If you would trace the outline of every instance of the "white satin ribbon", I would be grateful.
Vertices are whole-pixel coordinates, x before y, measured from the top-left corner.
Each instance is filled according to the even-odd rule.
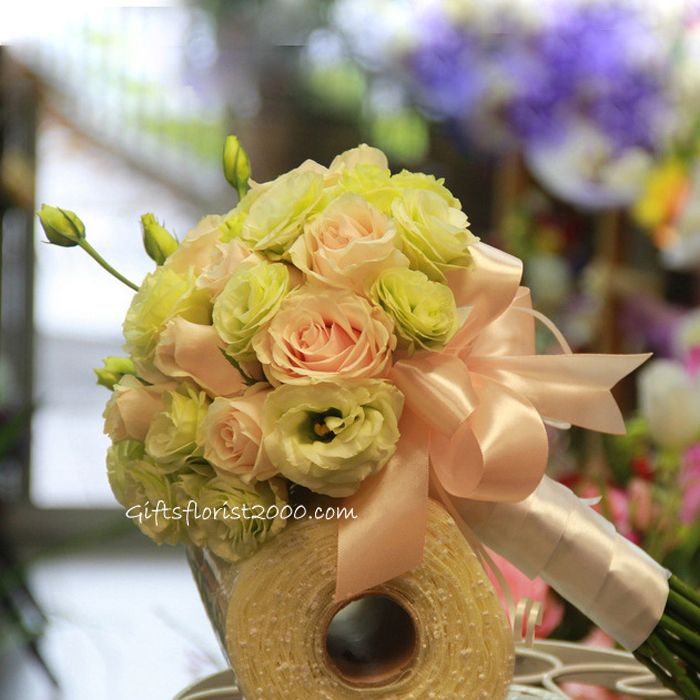
[[[518,503],[486,502],[451,497],[454,507],[482,542],[507,559],[531,578],[539,576],[629,651],[636,649],[649,637],[661,618],[668,596],[668,572],[644,552],[618,533],[613,525],[583,502],[569,489],[545,476],[536,490],[526,499]]]

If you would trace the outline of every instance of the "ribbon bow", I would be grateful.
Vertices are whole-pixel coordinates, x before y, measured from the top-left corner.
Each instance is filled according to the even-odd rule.
[[[624,433],[624,421],[610,390],[621,379],[647,359],[648,355],[573,354],[554,325],[549,326],[562,344],[562,355],[537,355],[535,349],[535,317],[528,289],[521,287],[522,261],[481,242],[471,247],[475,269],[448,280],[458,304],[469,309],[468,316],[454,339],[439,353],[422,352],[394,364],[390,378],[405,395],[405,408],[399,424],[401,435],[395,454],[379,475],[366,479],[358,491],[343,502],[357,517],[340,521],[336,599],[342,601],[418,566],[422,560],[426,523],[426,510],[431,473],[439,488],[433,490],[441,501],[452,497],[501,502],[521,502],[538,487],[547,465],[548,443],[544,420],[556,421],[610,433]]]

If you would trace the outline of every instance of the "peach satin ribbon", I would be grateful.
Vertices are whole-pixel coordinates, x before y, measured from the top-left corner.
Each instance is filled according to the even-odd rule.
[[[528,289],[519,286],[523,267],[518,259],[480,242],[471,247],[476,269],[448,279],[459,305],[470,308],[467,318],[454,339],[439,353],[421,352],[395,363],[390,378],[405,395],[405,408],[399,425],[401,434],[395,455],[378,476],[367,478],[357,492],[342,504],[353,509],[357,518],[340,520],[336,600],[344,600],[418,566],[422,560],[430,469],[447,495],[481,501],[518,502],[529,496],[539,485],[547,465],[548,443],[543,420],[561,421],[604,432],[624,433],[624,422],[610,389],[649,356],[580,354],[543,355],[535,355],[535,320]]]

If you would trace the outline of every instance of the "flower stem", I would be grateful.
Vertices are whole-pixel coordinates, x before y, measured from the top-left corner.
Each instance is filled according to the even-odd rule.
[[[700,595],[674,575],[669,578],[669,595],[663,615],[653,633],[634,653],[635,657],[651,670],[663,685],[674,691],[682,700],[700,700],[700,678],[698,674],[700,667]]]
[[[118,272],[101,257],[85,239],[80,239],[77,244],[108,272],[114,276],[117,279],[135,291],[138,291],[139,287]]]
[[[647,641],[652,657],[665,672],[659,677],[662,682],[685,700],[700,700],[700,688],[688,674],[657,634],[653,633]]]
[[[674,654],[688,665],[693,674],[695,669],[700,669],[700,655],[694,650],[685,645],[683,641],[663,630],[659,630],[658,633],[665,644],[670,650]]]
[[[700,651],[700,635],[687,627],[682,623],[668,615],[664,614],[662,617],[659,627],[670,632],[691,646],[695,650]]]
[[[669,585],[671,590],[676,592],[688,600],[700,609],[700,593],[699,593],[675,575],[672,575],[669,580]]]

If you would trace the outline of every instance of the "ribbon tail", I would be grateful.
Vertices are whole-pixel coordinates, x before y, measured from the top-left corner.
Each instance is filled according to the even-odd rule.
[[[625,425],[621,412],[610,390],[624,377],[639,367],[651,355],[647,354],[626,355],[563,354],[559,355],[536,355],[519,357],[477,358],[470,365],[471,370],[503,384],[527,398],[543,417],[606,433],[625,434]]]
[[[396,453],[379,474],[365,480],[357,492],[342,502],[348,513],[352,507],[354,516],[339,520],[338,549],[338,565],[335,598],[338,602],[356,597],[363,591],[415,568],[422,563],[427,517],[429,466],[427,449],[428,443],[428,428],[409,408],[404,410],[399,426],[401,434]]]

